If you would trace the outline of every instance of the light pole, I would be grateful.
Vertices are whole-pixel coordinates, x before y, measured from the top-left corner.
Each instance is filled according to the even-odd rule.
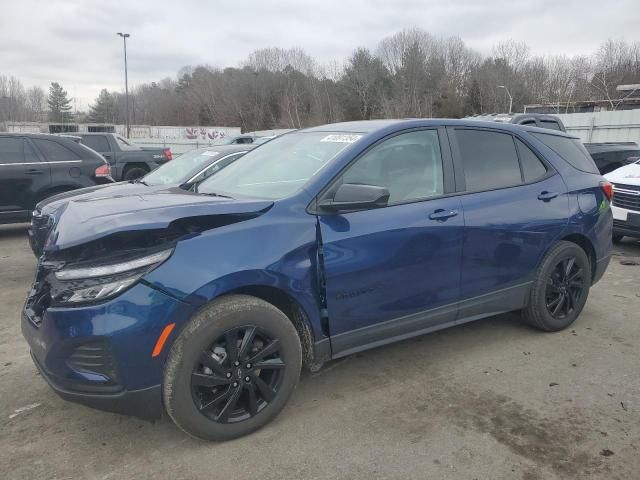
[[[126,135],[128,139],[130,136],[129,113],[128,85],[127,57],[126,41],[130,36],[130,34],[119,32],[116,34],[123,38],[124,48],[124,53],[125,75],[125,90],[126,112],[125,118],[126,130]]]
[[[508,113],[511,114],[512,112],[512,97],[509,91],[506,86],[502,85],[499,85],[496,87],[500,88],[505,89],[506,92],[509,98],[509,109]]]

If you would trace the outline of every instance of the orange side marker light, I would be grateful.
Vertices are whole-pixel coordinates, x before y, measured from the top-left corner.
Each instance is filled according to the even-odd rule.
[[[171,323],[166,326],[163,330],[159,337],[156,343],[151,356],[156,358],[161,352],[167,339],[171,333],[175,326],[175,323]]]

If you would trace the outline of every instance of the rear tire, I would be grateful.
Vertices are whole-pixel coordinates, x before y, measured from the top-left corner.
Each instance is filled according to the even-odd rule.
[[[591,267],[589,259],[583,249],[574,243],[566,241],[561,241],[548,252],[538,269],[535,280],[530,292],[528,305],[523,311],[523,317],[527,323],[543,331],[558,331],[566,328],[572,324],[582,311],[587,299],[591,282]]]
[[[615,243],[619,243],[624,237],[624,235],[616,234],[615,233],[612,237],[612,241]]]
[[[251,433],[271,421],[283,408],[298,382],[302,363],[302,353],[299,337],[292,323],[279,309],[260,299],[245,295],[231,295],[216,300],[199,311],[185,327],[172,346],[164,372],[163,397],[166,411],[177,426],[187,433],[200,439],[219,441],[232,439]]]
[[[128,181],[134,180],[140,178],[144,176],[148,173],[148,170],[142,167],[133,166],[135,167],[130,167],[126,169],[123,176],[123,180]]]

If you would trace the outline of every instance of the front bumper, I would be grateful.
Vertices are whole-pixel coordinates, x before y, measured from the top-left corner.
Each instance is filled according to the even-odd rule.
[[[640,225],[633,224],[629,222],[629,215],[640,215],[640,212],[626,209],[614,206],[611,206],[614,219],[613,222],[613,234],[626,236],[640,238]]]
[[[174,339],[178,335],[180,328],[192,314],[192,307],[143,283],[139,283],[118,297],[100,304],[69,308],[50,307],[36,320],[29,309],[23,309],[21,324],[23,334],[29,345],[34,362],[54,391],[64,399],[99,409],[147,418],[157,418],[162,410],[160,391],[163,378],[163,367]],[[155,343],[166,325],[173,322],[177,324],[160,355],[155,357],[151,356]]]
[[[161,396],[161,385],[157,385],[144,389],[132,391],[123,390],[112,393],[92,393],[74,390],[62,387],[51,378],[31,352],[32,359],[43,377],[56,394],[65,400],[83,405],[92,408],[105,411],[135,416],[140,418],[152,420],[160,418],[163,412]]]

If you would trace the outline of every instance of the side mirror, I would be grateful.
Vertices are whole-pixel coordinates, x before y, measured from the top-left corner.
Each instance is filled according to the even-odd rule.
[[[347,183],[340,186],[337,190],[333,199],[324,199],[319,203],[319,207],[324,210],[333,211],[346,211],[373,208],[378,208],[386,206],[390,195],[387,188],[373,185],[359,184],[349,184]]]

